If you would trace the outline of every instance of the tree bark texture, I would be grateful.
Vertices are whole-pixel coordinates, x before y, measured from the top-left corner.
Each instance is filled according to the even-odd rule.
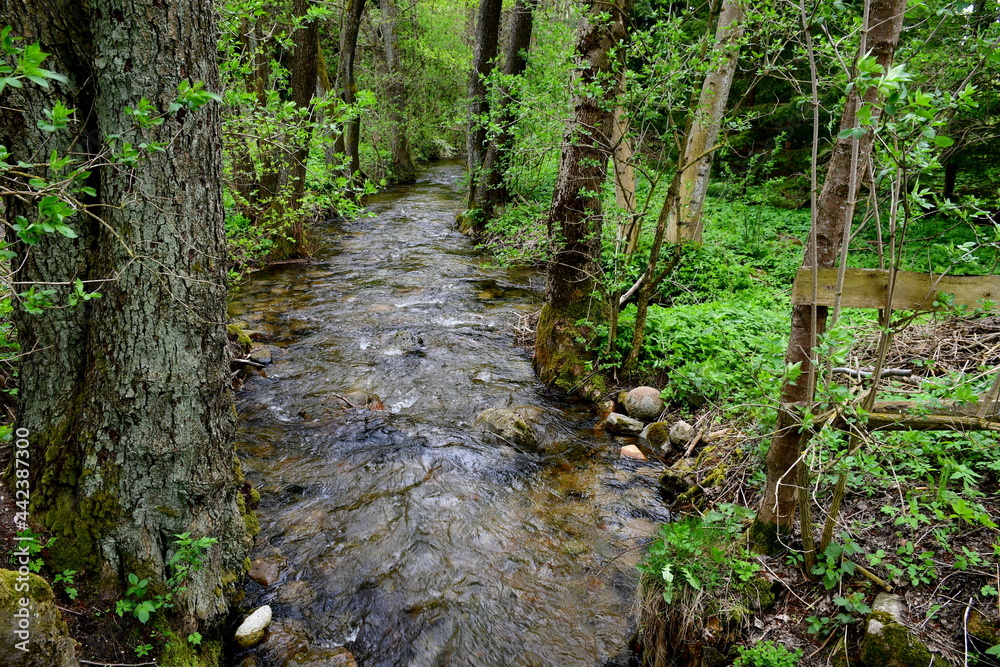
[[[500,89],[499,107],[497,111],[499,132],[489,144],[482,165],[481,174],[475,185],[475,197],[470,207],[481,211],[479,221],[489,220],[498,208],[509,202],[510,193],[505,174],[510,162],[510,152],[514,146],[515,110],[516,103],[509,85],[505,85]],[[521,76],[527,67],[527,56],[533,29],[533,14],[538,0],[516,0],[509,31],[509,37],[502,74],[509,77]]]
[[[723,0],[715,37],[714,58],[719,59],[719,66],[707,72],[697,106],[693,111],[680,164],[687,165],[682,174],[679,189],[680,207],[669,217],[667,229],[667,240],[672,243],[701,242],[703,228],[702,215],[714,153],[711,148],[716,144],[736,69],[740,42],[743,36],[744,11],[741,0]]]
[[[467,161],[470,183],[468,201],[471,208],[475,198],[476,186],[485,151],[486,127],[482,120],[489,110],[486,92],[486,79],[493,69],[498,47],[502,0],[480,0],[476,20],[473,60],[468,89],[468,96],[470,101],[467,140]]]
[[[790,533],[793,526],[798,495],[796,468],[801,454],[800,411],[811,409],[815,384],[815,369],[812,362],[813,330],[817,336],[825,331],[827,307],[815,307],[815,322],[811,305],[793,306],[790,338],[785,358],[786,364],[801,363],[802,373],[794,383],[787,382],[782,385],[777,427],[766,458],[767,481],[759,512],[751,535],[758,546],[768,550],[780,549],[779,536]],[[844,138],[836,140],[828,167],[827,175],[818,202],[814,225],[815,246],[811,240],[805,251],[803,266],[812,266],[814,256],[818,267],[833,267],[839,254],[848,217],[853,214],[853,203],[870,157],[878,114],[876,105],[873,124],[860,139]],[[885,71],[889,70],[902,27],[906,0],[869,0],[869,24],[867,34],[867,47]],[[841,131],[857,127],[856,113],[862,101],[853,93],[848,97],[840,126]],[[877,103],[877,90],[874,86],[865,93],[864,102]]]
[[[578,67],[573,117],[570,121],[563,142],[558,175],[548,219],[549,236],[555,249],[547,271],[546,297],[537,330],[535,365],[539,378],[566,390],[589,390],[586,386],[588,354],[585,345],[577,341],[590,338],[589,326],[577,324],[580,320],[602,321],[608,304],[593,298],[599,268],[602,222],[600,197],[614,143],[614,99],[617,88],[611,52],[625,38],[624,18],[628,10],[628,0],[618,0],[612,5],[590,3],[588,18],[578,34],[576,52]],[[610,12],[610,19],[595,21],[595,15]]]
[[[290,96],[293,103],[309,117],[313,114],[313,99],[319,74],[319,41],[316,21],[308,21],[292,33],[292,48],[288,55],[288,66],[290,81]],[[291,216],[291,246],[289,254],[303,253],[305,243],[302,210],[302,201],[306,188],[307,165],[312,137],[310,132],[303,135],[295,135],[289,146],[291,150],[287,172],[290,191],[287,214]],[[306,17],[309,5],[309,0],[292,0],[292,10],[294,17]]]
[[[340,35],[340,48],[337,75],[338,85],[343,103],[353,106],[356,102],[357,90],[354,71],[357,46],[365,0],[348,0]],[[351,182],[360,177],[360,155],[359,151],[360,131],[360,119],[355,116],[345,124],[343,132],[345,157],[347,162],[348,178]]]
[[[214,13],[210,0],[163,3],[156,0],[93,0],[89,5],[61,0],[0,0],[0,12],[29,43],[36,40],[53,56],[46,66],[70,77],[70,84],[47,91],[31,85],[6,99],[0,118],[0,139],[18,159],[28,160],[47,137],[44,152],[71,147],[71,132],[43,136],[34,123],[59,95],[86,121],[86,132],[72,150],[90,156],[107,147],[104,138],[115,134],[168,144],[134,166],[99,167],[92,176],[101,224],[81,212],[73,222],[76,240],[49,234],[29,250],[15,277],[28,284],[99,280],[102,297],[83,306],[47,310],[38,316],[16,311],[19,340],[27,354],[21,360],[17,427],[30,431],[32,518],[58,538],[51,550],[51,566],[88,571],[114,591],[129,571],[162,583],[175,534],[185,532],[219,539],[174,608],[187,632],[223,621],[249,546],[248,519],[238,487],[242,478],[232,444],[235,423],[226,334],[227,268],[221,190],[221,130],[219,105],[211,104],[195,112],[182,110],[158,127],[137,130],[123,111],[145,97],[162,110],[175,98],[180,81],[203,81],[207,90],[219,90]],[[9,200],[4,215],[31,214],[30,205]],[[62,285],[56,298],[64,304],[68,289]]]
[[[390,126],[389,146],[392,159],[392,181],[398,183],[413,183],[416,179],[416,169],[412,158],[405,117],[406,99],[405,73],[401,67],[398,40],[398,26],[397,9],[393,0],[380,0],[383,17],[383,23],[380,28],[383,41],[387,75],[387,90],[389,102],[389,116]]]

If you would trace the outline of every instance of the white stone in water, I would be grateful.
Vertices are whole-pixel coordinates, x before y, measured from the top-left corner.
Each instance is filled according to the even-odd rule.
[[[265,605],[257,609],[246,618],[236,631],[234,638],[239,645],[244,648],[248,648],[257,644],[262,640],[266,629],[271,621],[272,615],[272,611],[269,605]]]

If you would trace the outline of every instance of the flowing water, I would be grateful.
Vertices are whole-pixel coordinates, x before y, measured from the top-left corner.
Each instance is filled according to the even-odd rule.
[[[257,273],[238,293],[230,310],[276,352],[265,376],[250,378],[239,398],[240,422],[239,449],[247,476],[263,495],[258,511],[261,529],[253,557],[278,568],[277,581],[269,586],[247,584],[247,605],[271,604],[275,619],[269,639],[252,653],[261,665],[322,664],[331,647],[347,646],[361,665],[551,666],[629,664],[636,611],[636,564],[657,523],[668,519],[656,491],[656,466],[619,457],[619,444],[596,431],[592,410],[546,391],[533,376],[530,352],[515,346],[512,330],[519,317],[540,308],[541,275],[492,268],[452,226],[462,206],[459,163],[442,163],[426,169],[417,184],[371,197],[368,217],[323,225],[321,245],[312,264],[276,267]],[[478,412],[491,407],[518,407],[531,418],[540,443],[537,448],[518,449],[485,436],[472,425]],[[360,389],[380,396],[385,410],[351,408],[339,397]]]

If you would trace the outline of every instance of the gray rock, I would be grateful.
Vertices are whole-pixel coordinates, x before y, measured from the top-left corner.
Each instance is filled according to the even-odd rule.
[[[677,447],[684,447],[695,437],[696,432],[693,426],[682,420],[674,423],[669,430],[669,440],[671,444]]]
[[[45,580],[34,574],[2,569],[0,573],[0,626],[3,630],[3,638],[0,642],[0,665],[19,665],[27,667],[79,667],[79,662],[75,654],[77,643],[69,635],[68,627],[57,607],[51,587]],[[18,590],[26,585],[27,590]]]
[[[261,347],[250,352],[249,359],[258,363],[267,365],[272,363],[273,361],[272,353],[270,349],[266,347]]]
[[[646,422],[652,422],[659,418],[665,407],[664,403],[660,397],[660,391],[652,387],[642,386],[629,391],[625,398],[624,403],[626,411],[630,417]]]
[[[621,435],[639,435],[642,431],[644,427],[642,422],[625,415],[618,413],[610,413],[606,419],[604,425],[605,429],[609,432]]]
[[[506,444],[521,448],[533,448],[537,446],[537,438],[532,428],[522,416],[513,410],[501,408],[491,408],[479,413],[474,422],[474,426],[483,432]]]
[[[246,618],[236,631],[234,638],[239,645],[244,648],[249,648],[259,643],[263,638],[267,628],[270,624],[272,616],[271,606],[265,605],[257,609]]]

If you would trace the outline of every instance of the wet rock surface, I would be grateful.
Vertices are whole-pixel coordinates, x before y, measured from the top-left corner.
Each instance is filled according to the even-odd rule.
[[[267,368],[267,377],[250,377],[239,397],[239,449],[247,477],[261,492],[258,560],[277,548],[287,560],[275,584],[248,583],[246,605],[272,604],[275,616],[263,644],[246,652],[267,665],[327,657],[324,651],[343,646],[365,666],[414,665],[626,665],[635,622],[636,563],[659,522],[669,519],[656,486],[662,465],[620,456],[621,443],[595,437],[593,408],[549,393],[534,380],[530,353],[515,347],[511,329],[519,316],[538,310],[543,278],[531,272],[490,269],[451,224],[463,206],[458,162],[428,169],[417,185],[370,198],[374,217],[328,224],[313,264],[283,266],[257,272],[237,296],[250,326],[289,354]],[[538,447],[522,447],[496,441],[473,425],[478,415],[500,405],[518,415],[538,437]],[[333,396],[355,391],[378,396],[385,410],[354,410]]]

